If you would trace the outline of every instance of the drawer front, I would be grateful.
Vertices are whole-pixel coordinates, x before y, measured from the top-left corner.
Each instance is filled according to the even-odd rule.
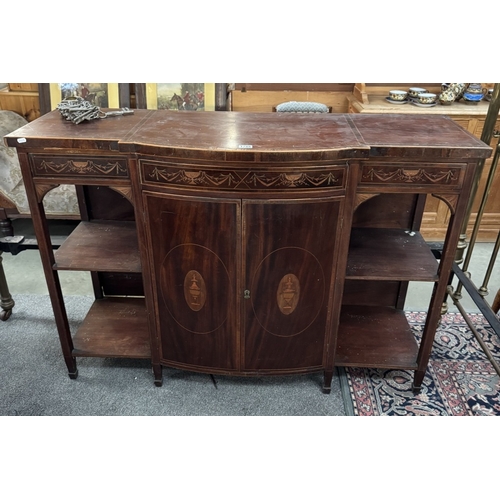
[[[54,156],[32,155],[31,160],[31,166],[33,177],[51,177],[58,176],[78,178],[129,178],[129,172],[126,159],[121,157],[99,156]]]
[[[371,162],[362,164],[362,172],[360,180],[360,185],[365,186],[384,186],[398,188],[404,187],[409,188],[425,188],[436,186],[447,189],[454,190],[461,188],[465,172],[466,164],[438,164],[434,163],[430,164],[420,163],[381,163]]]
[[[142,184],[156,185],[161,184],[171,187],[188,187],[192,189],[208,190],[257,191],[335,189],[344,189],[347,175],[347,167],[345,162],[340,166],[308,167],[291,167],[283,166],[279,168],[274,166],[266,169],[261,166],[245,168],[238,168],[158,162],[143,159],[140,163]]]

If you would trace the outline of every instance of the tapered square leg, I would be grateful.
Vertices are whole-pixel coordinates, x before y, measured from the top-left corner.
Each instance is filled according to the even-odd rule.
[[[1,306],[0,315],[0,320],[5,321],[11,316],[13,307],[14,307],[15,303],[9,291],[7,282],[3,268],[2,257],[0,251],[0,308]]]
[[[325,370],[324,372],[324,376],[323,393],[328,394],[330,394],[331,390],[331,386],[333,375],[333,370]]]
[[[153,368],[154,382],[155,386],[160,387],[162,386],[163,381],[162,370],[162,366],[158,364],[153,364],[152,370]]]

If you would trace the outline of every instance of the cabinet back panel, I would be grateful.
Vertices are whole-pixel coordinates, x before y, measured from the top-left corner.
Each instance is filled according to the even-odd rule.
[[[114,295],[137,296],[144,296],[144,287],[143,285],[142,274],[138,273],[121,273],[97,272],[98,279],[104,295]]]
[[[411,228],[415,217],[418,198],[418,195],[412,194],[404,194],[382,193],[371,198],[359,205],[354,213],[352,227],[372,227],[395,228]]]
[[[346,280],[344,288],[343,301],[344,305],[386,306],[396,307],[400,290],[400,282],[390,281],[373,281],[351,280]]]
[[[131,221],[135,220],[134,212],[134,208],[130,201],[117,191],[105,186],[85,186],[84,188],[88,219],[116,220],[126,220]]]

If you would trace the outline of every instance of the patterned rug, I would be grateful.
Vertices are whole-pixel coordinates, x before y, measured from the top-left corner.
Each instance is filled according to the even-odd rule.
[[[347,415],[360,416],[421,416],[430,415],[453,416],[485,416],[500,415],[500,378],[482,350],[474,335],[460,313],[448,313],[443,316],[435,338],[432,354],[420,394],[414,395],[411,389],[414,371],[356,368],[340,369],[340,377],[343,390]],[[469,318],[496,359],[500,360],[500,340],[481,314],[469,314]],[[420,341],[427,313],[407,312],[408,321],[418,341]]]

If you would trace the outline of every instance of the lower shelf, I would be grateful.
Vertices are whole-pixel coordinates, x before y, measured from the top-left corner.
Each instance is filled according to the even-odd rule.
[[[151,358],[151,352],[146,309],[144,298],[109,297],[95,301],[73,339],[74,348],[72,353],[74,356],[87,357],[143,358]]]
[[[389,307],[349,306],[342,306],[335,363],[339,366],[353,366],[381,368],[417,369],[417,363],[418,345],[406,319],[404,311]]]

